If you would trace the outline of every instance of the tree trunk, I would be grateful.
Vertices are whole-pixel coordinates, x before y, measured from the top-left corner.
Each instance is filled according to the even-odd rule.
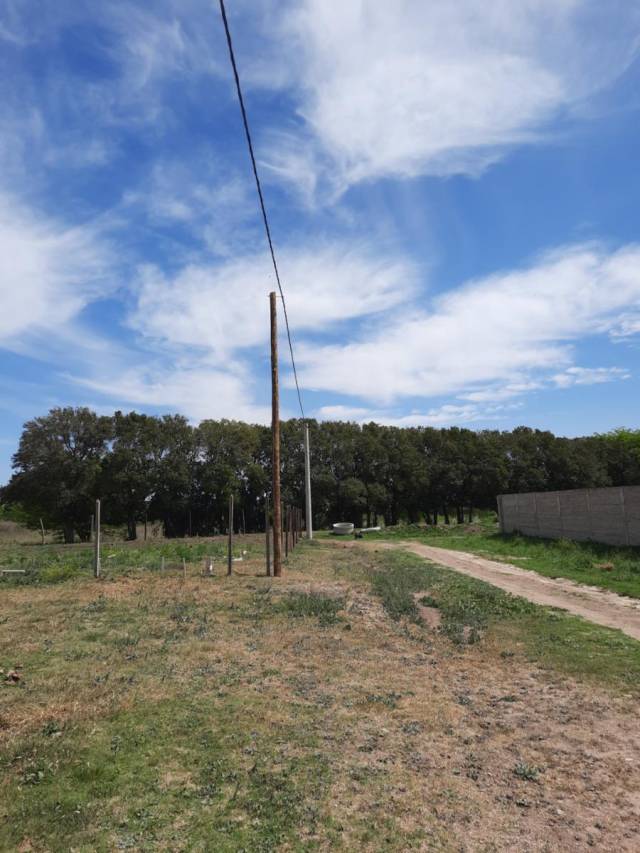
[[[437,526],[438,524],[438,512],[437,508],[433,510],[433,522],[434,526]]]
[[[445,504],[445,506],[443,506],[443,512],[445,524],[448,525],[450,524],[450,520],[448,512],[448,508]]]
[[[456,508],[457,518],[457,523],[460,524],[464,523],[464,509],[461,505]]]
[[[473,519],[473,507],[471,506],[469,506],[468,511],[468,519],[469,523],[472,523]]]
[[[135,517],[129,517],[127,521],[127,538],[129,541],[133,541],[137,539],[137,526]]]
[[[65,544],[73,544],[75,539],[75,531],[73,525],[63,525],[63,538]]]

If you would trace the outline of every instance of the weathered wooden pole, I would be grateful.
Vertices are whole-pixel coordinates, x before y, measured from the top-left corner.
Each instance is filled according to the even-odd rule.
[[[232,573],[233,556],[232,552],[233,546],[233,527],[234,521],[233,517],[234,513],[234,498],[232,493],[229,497],[228,538],[228,569],[227,574],[229,577]]]
[[[269,510],[269,500],[267,496],[265,496],[265,535],[266,543],[265,541],[266,549],[266,572],[267,576],[271,576],[272,572],[271,561],[270,523]]]
[[[272,489],[273,511],[273,574],[276,578],[282,575],[282,558],[281,547],[282,525],[280,479],[280,435],[279,402],[278,353],[277,328],[277,310],[276,293],[272,291],[269,295],[270,303],[271,348],[272,409]]]
[[[100,499],[96,499],[95,508],[94,555],[94,577],[99,578],[101,571],[101,503]]]
[[[310,444],[309,441],[309,430],[308,425],[305,421],[304,430],[305,471],[305,519],[307,539],[313,539],[312,511],[311,484]]]

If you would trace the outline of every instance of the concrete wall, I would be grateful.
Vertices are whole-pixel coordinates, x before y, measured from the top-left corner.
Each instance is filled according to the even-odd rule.
[[[501,530],[506,533],[517,532],[531,536],[595,541],[615,545],[631,545],[640,546],[640,486],[618,487],[499,495],[498,502]]]

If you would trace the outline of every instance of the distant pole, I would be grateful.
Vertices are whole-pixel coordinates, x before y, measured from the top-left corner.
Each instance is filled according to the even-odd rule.
[[[232,573],[232,566],[233,558],[232,554],[233,542],[233,529],[234,501],[233,494],[231,494],[229,498],[229,508],[228,531],[228,569],[227,574],[229,577]]]
[[[45,529],[44,527],[42,518],[39,519],[40,523],[42,544],[43,546],[45,543]]]
[[[289,543],[290,521],[290,510],[289,506],[285,506],[285,557],[288,557],[289,551]]]
[[[101,503],[100,499],[97,499],[95,505],[95,525],[94,548],[94,577],[99,578],[101,571]]]
[[[305,423],[304,430],[305,469],[305,516],[307,539],[313,539],[312,510],[311,483],[310,445],[309,440],[309,429],[307,423]]]
[[[269,503],[268,497],[265,495],[265,534],[266,544],[266,572],[267,576],[271,576],[271,553],[270,530]]]
[[[272,474],[273,526],[273,575],[279,578],[282,574],[282,560],[281,545],[282,525],[280,479],[280,431],[279,398],[278,357],[277,324],[277,313],[276,292],[269,293],[270,305],[271,351],[272,405]]]

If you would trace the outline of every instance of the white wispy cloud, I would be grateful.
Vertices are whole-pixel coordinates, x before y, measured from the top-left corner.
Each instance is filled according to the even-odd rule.
[[[69,334],[69,325],[86,306],[110,290],[114,283],[110,266],[113,258],[107,243],[92,225],[70,226],[29,208],[11,196],[0,194],[0,299],[2,306],[0,317],[0,344],[6,348],[24,348],[27,339],[39,337],[44,344]]]
[[[473,404],[457,404],[451,403],[428,409],[423,412],[414,410],[406,414],[395,414],[389,410],[372,408],[337,405],[320,407],[315,414],[319,420],[332,420],[355,421],[359,423],[374,422],[391,426],[404,427],[425,426],[442,427],[467,423],[479,423],[500,420],[519,407],[515,404],[509,405],[480,406]]]
[[[559,388],[566,388],[575,385],[587,385],[600,384],[609,382],[629,379],[631,375],[629,370],[624,368],[610,367],[586,368],[585,367],[573,366],[558,374],[556,374],[550,378]]]
[[[639,49],[640,12],[638,4],[616,0],[604,6],[595,0],[538,0],[529,3],[506,0],[431,0],[399,0],[391,5],[370,0],[350,4],[336,0],[306,0],[283,8],[280,38],[295,51],[296,81],[301,128],[281,134],[267,146],[264,158],[279,178],[289,178],[309,197],[320,178],[334,195],[360,181],[392,176],[404,178],[420,175],[478,174],[512,145],[538,140],[549,121],[613,82],[629,65]]]
[[[250,373],[246,367],[237,362],[225,364],[225,370],[197,366],[160,369],[143,362],[136,368],[113,374],[90,377],[76,377],[76,383],[121,403],[143,406],[153,406],[165,411],[180,411],[196,422],[205,419],[231,418],[254,423],[268,423],[270,419],[270,407],[253,403],[256,388]]]
[[[640,312],[630,312],[620,316],[612,325],[609,332],[611,338],[614,342],[627,340],[636,335],[640,334]]]
[[[396,319],[349,343],[298,347],[302,380],[308,388],[336,391],[385,404],[409,396],[464,395],[473,402],[510,396],[552,374],[586,378],[618,376],[610,371],[590,373],[575,367],[572,343],[587,336],[605,333],[618,316],[640,301],[640,246],[631,245],[611,253],[594,246],[565,247],[547,255],[530,268],[503,273],[471,282],[436,299],[431,310],[416,310],[412,316]],[[578,372],[565,374],[568,368]]]
[[[275,286],[268,256],[262,254],[220,264],[187,266],[173,276],[169,276],[153,265],[140,269],[137,293],[137,306],[130,321],[133,327],[145,336],[163,341],[172,346],[194,346],[204,351],[219,353],[256,346],[267,341],[269,332],[267,295]],[[417,271],[409,262],[361,247],[337,243],[302,249],[285,249],[279,253],[279,265],[283,278],[287,283],[287,306],[292,328],[300,333],[319,332],[343,321],[374,314],[392,308],[412,296],[417,280]]]
[[[259,239],[263,239],[257,214],[255,190],[248,172],[240,174],[229,168],[209,150],[198,149],[192,152],[187,162],[166,156],[155,158],[146,176],[141,179],[135,189],[128,190],[124,195],[121,207],[121,214],[138,221],[146,220],[154,227],[159,226],[173,229],[174,234],[179,234],[178,229],[183,229],[191,241],[196,241],[201,249],[207,249],[216,255],[247,254],[256,243],[256,231]]]

